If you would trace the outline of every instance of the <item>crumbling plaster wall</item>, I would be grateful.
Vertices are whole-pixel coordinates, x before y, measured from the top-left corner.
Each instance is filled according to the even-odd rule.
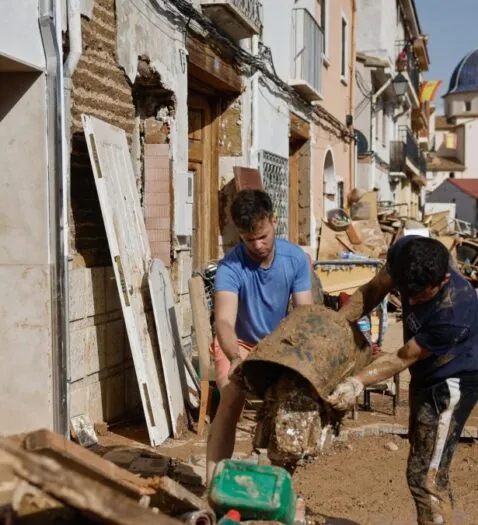
[[[135,81],[139,56],[148,56],[150,66],[159,75],[162,86],[173,94],[175,106],[174,118],[168,118],[170,152],[174,215],[173,230],[179,214],[183,212],[174,193],[180,177],[186,177],[188,165],[187,60],[184,35],[185,23],[182,17],[172,11],[170,5],[160,1],[153,4],[149,3],[140,10],[136,4],[127,0],[116,0],[117,34],[117,58],[119,66],[123,68],[131,83]],[[176,242],[175,259],[170,269],[176,294],[179,323],[183,342],[187,346],[190,342],[192,319],[187,284],[191,271],[192,264],[190,251]]]
[[[130,143],[134,140],[136,124],[132,87],[116,60],[116,25],[114,0],[95,0],[92,19],[82,18],[82,55],[72,79],[71,118],[71,204],[70,217],[71,259],[69,275],[70,285],[70,375],[71,381],[70,412],[72,417],[84,413],[89,415],[93,421],[114,421],[130,411],[134,413],[141,406],[137,384],[115,280],[106,235],[81,121],[81,113],[97,117],[124,130]]]

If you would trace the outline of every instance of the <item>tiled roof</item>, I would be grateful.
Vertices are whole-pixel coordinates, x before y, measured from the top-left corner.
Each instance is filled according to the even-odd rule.
[[[460,189],[467,194],[478,200],[478,179],[461,179],[459,180],[451,178],[447,180],[452,184]]]
[[[451,78],[447,95],[454,93],[478,91],[478,49],[475,49],[469,53],[459,62],[454,71]]]
[[[441,115],[435,117],[435,127],[437,130],[441,130],[452,129],[454,126],[452,124],[448,123],[446,116]]]
[[[437,156],[432,158],[429,157],[427,164],[427,171],[438,172],[460,172],[465,171],[465,167],[457,158],[451,157],[441,157]]]

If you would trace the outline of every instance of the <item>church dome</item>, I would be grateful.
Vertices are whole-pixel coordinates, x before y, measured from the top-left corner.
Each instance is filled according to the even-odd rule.
[[[457,65],[451,77],[448,92],[448,94],[460,93],[478,91],[478,47],[465,56]]]

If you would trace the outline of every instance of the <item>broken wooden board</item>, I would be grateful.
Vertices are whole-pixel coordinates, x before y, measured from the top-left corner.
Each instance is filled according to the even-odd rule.
[[[168,404],[163,391],[165,385],[155,345],[156,329],[147,317],[148,306],[146,296],[147,271],[151,257],[149,243],[139,200],[132,163],[125,132],[98,119],[82,114],[82,120],[109,246],[136,374],[151,445],[158,446],[169,437],[171,421]]]
[[[161,358],[169,408],[170,410],[173,436],[177,438],[187,430],[187,420],[185,412],[184,397],[189,395],[187,391],[188,387],[185,367],[182,358],[182,352],[181,343],[175,308],[173,292],[169,273],[162,261],[158,259],[153,259],[150,264],[148,278],[154,314],[158,335]]]
[[[315,270],[316,275],[320,278],[324,292],[333,295],[338,295],[342,292],[349,294],[353,293],[361,286],[369,282],[377,273],[379,267],[372,265],[368,265],[358,262],[355,264],[349,264],[341,266],[323,265],[316,265]]]
[[[163,509],[168,509],[168,514],[177,516],[198,510],[212,511],[208,502],[193,494],[177,482],[168,477],[164,476],[151,479],[151,487],[155,489],[155,494],[151,499],[151,505]]]
[[[68,440],[60,435],[45,429],[28,433],[23,440],[23,448],[27,451],[49,457],[67,467],[84,473],[93,478],[109,484],[114,489],[138,501],[145,495],[153,496],[154,492],[149,486],[146,480],[140,478],[89,450],[82,447]]]
[[[381,230],[380,226],[377,220],[361,220],[353,221],[354,228],[356,229],[362,240],[361,248],[356,248],[358,252],[369,256],[373,258],[379,258],[385,256],[388,249],[388,245]]]
[[[345,248],[346,246],[350,246],[349,239],[346,232],[339,232],[330,227],[326,221],[322,220],[318,257],[319,260],[325,260],[338,259],[338,253],[346,251],[355,251],[361,254],[361,245],[354,245],[352,249]]]
[[[135,501],[98,480],[94,480],[80,472],[72,471],[53,459],[30,453],[5,439],[0,438],[0,467],[4,465],[13,470],[16,476],[39,488],[47,494],[60,501],[101,522],[117,525],[129,525],[136,523],[143,525],[179,525],[180,522],[161,513],[155,513],[150,509],[144,508]]]
[[[60,435],[47,430],[43,429],[25,435],[22,447],[27,451],[53,459],[64,467],[81,473],[86,477],[96,480],[108,485],[113,489],[138,502],[145,496],[150,498],[150,505],[170,514],[180,514],[200,510],[210,510],[208,503],[195,495],[168,477],[159,477],[141,478],[105,459],[89,450],[83,448]]]

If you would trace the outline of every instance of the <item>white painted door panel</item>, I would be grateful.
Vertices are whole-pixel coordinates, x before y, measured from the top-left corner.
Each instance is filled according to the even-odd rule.
[[[169,408],[164,387],[164,381],[160,363],[153,344],[156,337],[156,327],[151,314],[147,318],[146,307],[149,296],[148,283],[148,270],[150,258],[150,249],[136,186],[132,163],[124,131],[93,117],[82,115],[82,119],[109,245],[123,312],[149,434],[151,445],[157,446],[170,436]]]
[[[167,394],[171,417],[173,436],[176,437],[187,428],[184,400],[186,381],[185,371],[181,354],[181,344],[176,316],[173,292],[169,273],[162,261],[158,259],[153,259],[150,266],[149,281],[154,314],[157,328]]]

